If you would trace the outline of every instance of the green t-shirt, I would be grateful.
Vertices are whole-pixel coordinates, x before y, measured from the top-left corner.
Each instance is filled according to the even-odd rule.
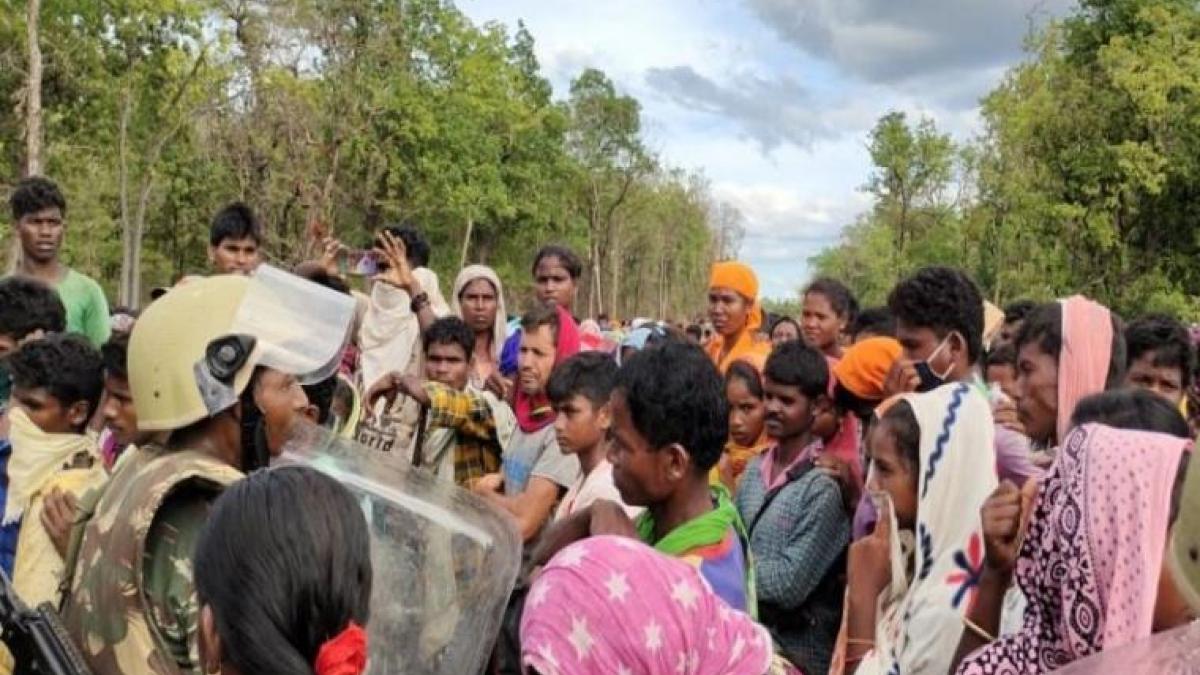
[[[107,341],[110,335],[111,327],[107,300],[100,286],[92,279],[71,269],[57,287],[57,291],[65,307],[68,331],[84,335],[94,346],[99,347]]]

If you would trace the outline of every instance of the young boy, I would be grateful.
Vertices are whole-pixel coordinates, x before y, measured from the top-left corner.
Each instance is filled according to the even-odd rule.
[[[1129,324],[1125,331],[1127,366],[1125,377],[1125,386],[1142,388],[1158,395],[1175,407],[1180,407],[1191,382],[1195,356],[1188,331],[1180,322],[1170,316],[1154,314],[1142,317]]]
[[[8,470],[9,483],[3,518],[4,525],[21,521],[13,578],[14,587],[25,601],[34,604],[54,600],[63,569],[63,559],[40,521],[44,495],[55,489],[72,493],[77,497],[104,477],[94,438],[86,434],[87,425],[98,407],[103,385],[103,368],[100,353],[81,336],[56,334],[26,344],[8,358],[13,377],[13,406],[10,435],[13,448]]]
[[[63,332],[66,325],[66,312],[61,300],[49,286],[33,279],[18,276],[0,279],[0,502],[7,499],[7,469],[11,454],[8,432],[8,413],[12,383],[11,374],[3,358],[15,351],[24,343],[41,338],[47,333]],[[19,522],[0,527],[0,567],[11,577],[16,549]]]
[[[262,230],[258,221],[250,207],[241,202],[234,202],[221,209],[214,217],[210,230],[209,259],[213,274],[238,274],[247,275],[253,272],[261,261]]]
[[[728,494],[722,487],[710,487],[708,474],[718,461],[728,436],[728,413],[723,380],[709,356],[699,346],[671,338],[635,354],[620,369],[610,402],[612,427],[610,455],[615,483],[625,504],[647,508],[635,522],[630,520],[619,505],[603,500],[563,521],[547,533],[542,546],[533,555],[534,563],[544,563],[557,551],[576,540],[597,534],[617,534],[637,538],[667,555],[678,557],[696,566],[712,587],[731,607],[756,614],[753,574],[745,528]]]
[[[556,414],[554,425],[558,444],[563,453],[576,456],[580,462],[581,474],[568,490],[555,511],[555,520],[561,520],[601,499],[623,504],[613,481],[613,469],[607,458],[611,420],[609,401],[618,370],[612,358],[599,352],[585,352],[570,358],[554,369],[547,386],[547,394]],[[625,512],[633,518],[640,513],[640,509],[625,507]]]
[[[463,320],[457,317],[446,317],[433,322],[423,334],[426,380],[393,372],[368,393],[368,406],[373,406],[378,397],[402,393],[415,399],[427,409],[427,431],[422,447],[421,463],[447,480],[453,479],[458,486],[467,488],[486,475],[500,470],[503,447],[511,439],[515,423],[511,410],[491,394],[468,388],[475,335]]]
[[[844,554],[850,540],[850,522],[837,481],[814,465],[824,446],[812,427],[816,417],[828,413],[833,403],[827,395],[829,371],[823,354],[797,341],[778,345],[766,363],[764,375],[765,427],[773,445],[749,463],[736,498],[737,509],[747,528],[755,569],[760,618],[790,661],[806,673],[824,673],[828,667],[841,620],[843,590],[838,579],[844,567]]]
[[[72,269],[60,260],[60,252],[65,238],[67,203],[58,186],[52,181],[43,177],[30,177],[21,181],[13,191],[10,200],[14,232],[22,251],[16,275],[43,282],[56,290],[65,308],[68,330],[85,335],[93,345],[97,347],[108,339],[111,330],[108,304],[102,289],[94,280]]]
[[[1003,343],[987,352],[984,375],[988,385],[996,385],[1010,400],[1014,400],[1016,376],[1016,351],[1012,343]]]

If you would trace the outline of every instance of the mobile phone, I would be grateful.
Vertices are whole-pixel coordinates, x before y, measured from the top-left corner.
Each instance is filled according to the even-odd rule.
[[[346,263],[347,273],[352,275],[368,277],[373,276],[379,273],[379,261],[378,254],[372,250],[353,250],[347,250],[344,254]]]

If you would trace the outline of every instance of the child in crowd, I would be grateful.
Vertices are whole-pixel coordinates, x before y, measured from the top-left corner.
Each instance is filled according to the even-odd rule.
[[[415,462],[466,489],[485,476],[499,471],[504,447],[514,435],[515,423],[511,409],[490,393],[469,387],[475,332],[459,317],[446,317],[434,321],[422,335],[426,380],[393,372],[376,383],[367,396],[368,407],[373,407],[379,397],[401,393],[416,400],[426,409],[427,428]]]
[[[88,423],[97,409],[103,388],[103,367],[100,353],[81,336],[56,334],[27,344],[7,358],[14,382],[11,427],[12,454],[8,468],[9,483],[3,518],[5,525],[22,521],[13,576],[14,587],[25,602],[34,606],[46,601],[54,601],[64,565],[63,558],[40,521],[45,495],[53,490],[73,493],[76,498],[88,488],[101,482],[105,476],[95,439],[86,432]]]
[[[581,469],[580,476],[570,487],[556,509],[555,520],[561,520],[601,499],[624,505],[613,481],[613,469],[607,458],[612,420],[609,399],[617,375],[617,367],[612,358],[597,352],[584,352],[571,357],[555,368],[547,385],[547,393],[556,413],[554,425],[558,445],[564,454],[577,456]],[[629,517],[636,517],[641,509],[624,506]]]
[[[614,481],[625,504],[646,507],[646,512],[632,522],[619,505],[601,500],[552,527],[533,557],[534,564],[543,564],[561,549],[579,539],[598,534],[617,534],[637,538],[667,555],[683,558],[697,567],[716,593],[734,608],[757,615],[752,566],[749,562],[749,545],[741,519],[723,487],[709,487],[709,473],[716,464],[728,435],[728,415],[721,376],[703,350],[685,341],[673,338],[635,354],[620,370],[610,404],[612,413],[612,442],[609,458],[614,468]]]
[[[749,462],[767,449],[769,442],[765,430],[765,410],[761,376],[753,366],[744,361],[737,361],[731,365],[725,376],[725,394],[729,409],[729,438],[714,476],[732,493],[736,493],[736,488]]]
[[[867,487],[880,501],[880,516],[872,534],[854,543],[849,550],[846,637],[840,643],[837,661],[847,673],[945,673],[949,669],[964,627],[962,618],[970,606],[982,555],[982,529],[978,511],[997,484],[991,425],[973,423],[989,411],[986,399],[971,394],[970,383],[949,384],[924,394],[909,394],[891,403],[869,434],[868,446],[873,465]]]
[[[1188,331],[1180,322],[1169,316],[1157,314],[1142,317],[1129,324],[1125,331],[1125,339],[1127,350],[1125,382],[1126,386],[1142,388],[1163,397],[1170,404],[1180,407],[1191,384],[1192,373],[1195,366],[1195,354]]]
[[[1015,394],[1016,370],[1016,351],[1012,343],[1002,343],[989,351],[985,358],[985,380],[992,391],[998,390],[1006,396],[1010,401],[1014,400]]]
[[[754,563],[760,617],[787,658],[805,673],[826,673],[841,617],[843,588],[840,579],[846,547],[850,540],[850,519],[836,480],[816,467],[815,461],[824,447],[814,428],[815,419],[834,405],[827,394],[829,371],[825,357],[813,348],[795,340],[777,347],[766,363],[764,375],[765,427],[772,444],[765,453],[751,460],[739,488],[736,503],[742,519],[746,524]]]

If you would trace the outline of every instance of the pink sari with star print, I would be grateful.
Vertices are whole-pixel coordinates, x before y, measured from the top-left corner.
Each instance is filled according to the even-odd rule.
[[[548,563],[531,586],[520,627],[523,665],[542,675],[681,673],[688,675],[765,675],[779,671],[769,633],[745,614],[731,608],[714,593],[696,568],[674,558],[668,557],[631,538],[602,536],[584,540],[564,549]]]

